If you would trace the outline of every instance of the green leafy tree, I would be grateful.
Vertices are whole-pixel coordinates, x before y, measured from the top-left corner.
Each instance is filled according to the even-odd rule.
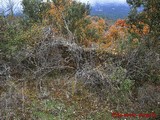
[[[80,3],[82,2],[73,1],[71,5],[66,10],[67,13],[65,19],[66,19],[70,30],[76,37],[79,42],[81,42],[83,38],[82,37],[84,33],[83,33],[85,28],[88,23],[86,19],[86,16],[88,16],[90,12],[90,5],[88,4]]]
[[[21,36],[22,36],[24,32],[23,32],[19,23],[19,19],[17,18],[12,18],[10,21],[10,17],[6,18],[4,18],[0,16],[0,55],[1,59],[5,60],[8,59],[19,50],[25,45],[24,42],[24,41]]]
[[[149,26],[149,32],[147,36],[143,36],[145,40],[146,45],[149,47],[158,46],[160,42],[160,26],[159,22],[160,18],[160,0],[127,0],[127,2],[131,7],[130,15],[128,16],[129,22],[130,24],[135,25],[138,29],[143,30],[145,24]],[[138,8],[141,7],[143,8],[142,12],[138,12]]]
[[[36,22],[42,22],[43,18],[45,14],[49,8],[49,4],[47,3],[41,2],[41,0],[23,0],[22,3],[23,8],[23,12],[31,21]]]
[[[90,11],[90,6],[88,4],[80,3],[82,2],[73,1],[71,5],[67,10],[67,13],[66,20],[68,20],[70,30],[74,33],[76,29],[78,26],[78,22],[85,19],[86,16],[89,15]]]
[[[64,35],[69,35],[70,38],[71,36],[75,38],[80,39],[80,37],[83,31],[82,28],[85,28],[84,24],[87,24],[86,20],[86,16],[88,16],[90,12],[90,5],[88,4],[86,4],[72,0],[52,0],[52,4],[53,2],[50,12],[53,18],[55,24],[57,25],[56,28],[59,28],[60,33],[62,33]]]

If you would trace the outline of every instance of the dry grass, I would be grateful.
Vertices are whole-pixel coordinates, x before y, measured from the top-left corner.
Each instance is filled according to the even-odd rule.
[[[107,103],[102,103],[95,93],[89,93],[89,91],[85,89],[82,85],[78,85],[74,83],[73,78],[67,79],[67,77],[63,77],[65,78],[52,79],[54,78],[46,79],[45,79],[41,81],[30,81],[18,82],[14,81],[7,83],[9,85],[7,90],[1,93],[1,99],[0,103],[1,107],[1,119],[15,119],[13,118],[20,119],[87,119],[104,118],[108,117],[109,114],[111,118],[111,115],[109,111]]]
[[[124,92],[113,86],[112,87],[112,91],[108,92],[104,90],[98,92],[90,92],[83,83],[76,83],[74,78],[71,74],[67,74],[62,76],[58,76],[46,77],[40,80],[34,80],[36,81],[30,80],[21,81],[13,80],[7,81],[5,87],[1,87],[0,111],[0,115],[1,119],[24,119],[53,120],[59,120],[63,119],[70,120],[79,120],[84,119],[97,120],[101,120],[105,119],[110,120],[114,120],[111,113],[113,112],[126,113],[138,113],[151,112],[150,108],[154,108],[149,106],[144,102],[145,106],[140,104],[143,101],[139,99],[141,102],[132,102],[129,93]],[[153,87],[149,86],[146,91],[149,91],[153,93],[153,89],[158,90],[157,88],[155,89]],[[158,112],[159,108],[154,112]],[[143,89],[145,91],[145,85]],[[142,99],[142,94],[140,96]],[[144,96],[144,91],[143,94]]]

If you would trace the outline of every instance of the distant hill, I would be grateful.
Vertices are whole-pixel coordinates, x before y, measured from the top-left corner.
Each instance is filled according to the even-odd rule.
[[[102,4],[96,3],[98,4],[93,5],[91,11],[91,15],[95,15],[104,17],[106,18],[115,20],[120,18],[122,19],[127,17],[130,10],[130,7],[126,4],[116,4],[112,3],[108,4]]]

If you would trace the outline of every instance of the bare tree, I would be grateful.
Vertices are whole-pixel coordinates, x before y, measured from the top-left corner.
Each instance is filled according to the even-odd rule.
[[[11,0],[7,0],[3,1],[5,0],[0,0],[0,14],[10,14],[12,17],[14,15],[14,11],[18,8],[20,1]]]

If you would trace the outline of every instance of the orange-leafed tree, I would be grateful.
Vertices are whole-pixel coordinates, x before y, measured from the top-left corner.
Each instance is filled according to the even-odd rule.
[[[72,36],[72,35],[76,36],[81,33],[76,32],[79,31],[81,30],[78,30],[81,25],[82,27],[81,23],[84,23],[85,19],[85,17],[89,14],[90,10],[90,6],[87,4],[86,4],[79,2],[71,0],[52,0],[53,2],[51,4],[51,8],[48,12],[55,29],[60,33],[64,34],[62,35],[67,35]]]
[[[93,42],[97,42],[101,41],[105,38],[106,26],[107,28],[106,22],[104,19],[97,17],[93,17],[89,16],[90,10],[90,5],[75,1],[71,0],[53,0],[53,1],[51,4],[51,8],[48,12],[48,15],[50,19],[50,23],[52,23],[54,29],[58,34],[67,35],[69,34],[74,36],[78,42],[86,46],[88,46]]]
[[[85,30],[86,36],[89,41],[97,42],[101,42],[99,41],[103,40],[104,34],[106,30],[107,27],[106,22],[104,19],[97,17],[92,17],[88,16],[89,21],[90,19],[90,24],[87,25]]]
[[[132,45],[132,48],[135,44],[139,43],[139,38],[135,36],[144,36],[148,34],[149,32],[149,27],[148,25],[141,22],[139,24],[143,25],[143,29],[140,29],[136,26],[132,24],[128,24],[126,20],[120,19],[118,19],[113,25],[109,27],[108,31],[106,32],[105,41],[103,47],[106,48],[111,47],[115,49],[119,47],[116,45],[120,45],[120,43],[128,42],[128,38],[130,35],[131,33],[132,37],[131,36],[130,41]]]
[[[67,27],[68,27],[68,26],[65,19],[66,13],[67,12],[65,12],[68,7],[70,6],[71,2],[71,0],[64,0],[66,1],[62,0],[52,0],[52,2],[50,4],[51,7],[49,11],[48,12],[49,23],[53,25],[54,31],[55,32],[59,34],[62,33],[62,32],[64,28],[64,26]],[[67,26],[64,25],[66,24]]]
[[[115,49],[117,46],[119,42],[125,41],[128,33],[128,27],[125,20],[122,20],[120,19],[116,21],[115,24],[111,25],[105,35],[105,40],[103,46],[102,44],[102,48],[107,48],[112,47],[112,49]]]
[[[145,35],[143,36],[136,35],[144,41],[141,42],[145,43],[146,46],[150,47],[159,46],[160,44],[160,37],[159,39],[160,31],[160,26],[159,22],[160,18],[160,0],[127,0],[127,2],[131,7],[132,8],[128,17],[128,21],[130,25],[136,26],[141,33],[145,33]],[[139,13],[137,9],[142,6],[143,8],[144,9],[140,12]]]

